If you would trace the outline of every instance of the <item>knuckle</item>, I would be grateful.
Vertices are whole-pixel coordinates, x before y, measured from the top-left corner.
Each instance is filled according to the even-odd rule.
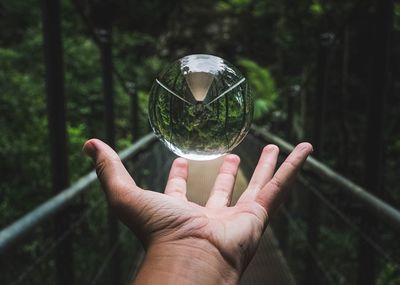
[[[120,162],[119,157],[115,158],[114,157],[112,158],[102,158],[97,161],[95,167],[98,177],[103,177],[103,176],[109,167],[110,168],[115,164],[119,163]]]
[[[235,176],[238,170],[238,163],[225,163],[220,167],[219,172],[220,175],[230,175]]]
[[[280,180],[276,178],[272,178],[268,184],[271,186],[269,187],[272,187],[276,189],[278,189],[282,188],[282,184],[283,185],[281,181]]]
[[[224,203],[225,205],[231,198],[231,194],[229,190],[224,188],[214,188],[210,196],[210,200],[219,201]]]
[[[212,195],[218,196],[221,197],[227,197],[229,194],[229,190],[225,188],[221,187],[217,187],[216,189],[215,187],[212,193]]]
[[[98,177],[102,177],[104,173],[106,166],[106,160],[104,159],[102,159],[98,161],[95,166],[97,175]]]
[[[257,181],[256,181],[249,183],[249,184],[248,188],[254,190],[258,191],[261,190],[263,185],[261,185],[261,183]]]
[[[268,160],[267,160],[263,162],[263,167],[269,169],[275,168],[275,164],[272,162]]]
[[[287,167],[294,169],[296,169],[297,166],[296,165],[293,161],[289,160],[287,160],[282,163]]]

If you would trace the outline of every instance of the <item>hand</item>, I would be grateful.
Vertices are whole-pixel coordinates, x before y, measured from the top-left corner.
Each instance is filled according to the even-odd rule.
[[[307,143],[299,144],[274,174],[279,151],[278,147],[271,145],[265,147],[247,188],[234,206],[230,206],[233,188],[240,160],[237,155],[226,155],[205,208],[187,200],[186,195],[186,182],[188,174],[188,162],[182,158],[178,158],[173,162],[164,194],[145,190],[137,186],[114,151],[104,143],[95,139],[85,142],[84,151],[94,159],[98,176],[106,194],[109,205],[117,215],[142,241],[147,251],[146,258],[136,282],[146,284],[158,284],[156,280],[168,285],[168,280],[177,285],[179,279],[186,284],[235,284],[253,256],[270,217],[280,204],[288,189],[288,185],[312,150],[312,146]]]

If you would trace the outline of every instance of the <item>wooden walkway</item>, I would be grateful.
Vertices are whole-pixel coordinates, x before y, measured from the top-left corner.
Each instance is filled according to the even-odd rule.
[[[247,285],[265,284],[280,285],[292,285],[296,284],[294,279],[272,231],[270,227],[268,227],[262,238],[257,252],[255,256],[242,277],[240,284]],[[208,197],[223,159],[223,157],[215,160],[206,162],[190,161],[189,166],[188,191],[188,199],[202,205],[206,203]],[[241,170],[239,170],[234,191],[232,204],[235,203],[247,186],[247,180]]]
[[[262,238],[257,252],[241,279],[240,284],[247,285],[295,285],[296,283],[284,257],[280,249],[277,241],[270,227],[268,227]],[[188,199],[201,205],[205,204],[207,200],[220,166],[222,164],[223,158],[210,161],[190,161],[189,166],[188,189]],[[152,152],[143,158],[144,163],[148,169],[159,169],[158,176],[151,175],[146,179],[142,176],[136,181],[141,185],[150,189],[157,189],[161,190],[165,186],[170,166],[175,156],[160,144],[156,144]],[[261,147],[254,142],[247,139],[238,149],[249,147],[246,145],[250,143],[253,154],[238,152],[242,160],[242,167],[238,172],[233,195],[232,204],[235,203],[247,186],[248,182],[245,175],[252,171],[252,164],[257,162]],[[139,259],[137,264],[140,264],[140,259],[145,255],[141,251],[138,255]],[[149,180],[149,185],[142,185],[142,181]],[[140,171],[135,173],[141,173]]]

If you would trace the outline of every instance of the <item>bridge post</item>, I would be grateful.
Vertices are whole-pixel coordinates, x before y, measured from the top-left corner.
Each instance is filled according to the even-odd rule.
[[[45,67],[48,121],[49,138],[50,142],[51,176],[52,189],[55,194],[68,187],[69,182],[67,148],[67,138],[65,108],[64,82],[63,61],[60,16],[60,0],[42,0],[44,53]],[[62,235],[67,231],[70,226],[70,217],[68,208],[56,216],[54,223],[54,240],[63,239],[55,250],[56,282],[60,285],[70,285],[74,283],[72,238],[70,234],[63,238]]]
[[[314,118],[312,134],[312,142],[314,150],[313,155],[318,158],[320,157],[323,149],[323,135],[325,111],[326,91],[326,79],[328,52],[329,46],[334,42],[335,35],[331,33],[321,33],[319,40],[319,46],[317,68],[317,79],[315,93],[315,97]],[[308,204],[306,217],[308,222],[307,227],[307,241],[312,249],[316,250],[318,244],[319,226],[318,214],[319,210],[317,199],[311,191],[308,191]],[[306,259],[306,271],[304,284],[309,284],[309,280],[314,280],[315,283],[319,283],[319,275],[317,269],[316,263],[312,254],[309,252]]]
[[[370,192],[379,197],[383,196],[382,186],[384,134],[383,129],[385,98],[390,91],[391,77],[391,41],[393,25],[393,0],[375,0],[375,11],[372,22],[373,36],[371,43],[372,47],[371,54],[374,55],[371,63],[370,88],[367,124],[368,127],[366,135],[365,150],[365,169],[364,176],[365,186]],[[358,256],[359,260],[358,279],[358,284],[369,285],[375,284],[376,278],[376,255],[374,249],[364,240],[360,236],[359,241]],[[361,214],[365,222],[362,226],[363,230],[375,237],[377,231],[376,227],[372,230],[373,225],[379,225],[375,218],[363,209]]]
[[[292,197],[294,191],[292,191],[292,195],[288,195],[287,199],[278,212],[278,213],[274,219],[275,221],[273,225],[274,232],[278,235],[279,239],[279,243],[282,250],[286,258],[290,258],[291,251],[289,244],[289,224],[287,218],[284,213],[284,211],[291,211]],[[294,103],[299,91],[299,85],[293,85],[288,90],[286,95],[286,111],[287,115],[285,125],[285,136],[287,141],[292,142],[294,135],[293,136],[294,107]]]
[[[139,139],[139,111],[139,107],[138,96],[136,88],[135,83],[131,82],[128,82],[127,85],[129,92],[131,107],[131,118],[132,130],[131,128],[132,141],[135,141]]]
[[[113,81],[113,72],[112,49],[112,4],[110,0],[96,0],[93,13],[96,31],[99,41],[99,46],[101,54],[102,75],[102,79],[104,102],[104,114],[106,133],[106,142],[114,149],[116,143],[115,124],[114,100]],[[117,285],[121,284],[121,277],[119,235],[119,227],[118,220],[109,208],[108,213],[109,248],[113,251],[111,259],[109,263],[110,267],[109,284],[113,284]]]

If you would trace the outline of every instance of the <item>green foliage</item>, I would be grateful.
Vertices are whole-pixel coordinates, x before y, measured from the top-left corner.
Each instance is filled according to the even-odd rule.
[[[154,80],[157,76],[162,70],[168,62],[166,62],[157,56],[152,56],[141,60],[140,64],[135,65],[133,68],[133,74],[135,83],[139,91],[145,92],[149,91]]]
[[[231,61],[238,59],[255,96],[255,120],[259,122],[266,118],[278,133],[285,129],[273,113],[285,114],[287,93],[293,83],[302,87],[293,97],[294,117],[300,118],[298,127],[305,137],[310,137],[313,124],[317,78],[318,34],[322,31],[335,31],[337,38],[334,45],[327,49],[326,108],[323,160],[357,181],[361,181],[364,164],[365,99],[369,92],[371,79],[368,75],[371,42],[370,21],[374,7],[367,1],[319,1],[211,0],[165,1],[161,0],[136,2],[116,0],[114,13],[113,44],[114,66],[123,76],[123,81],[114,76],[115,105],[118,151],[132,142],[130,98],[124,87],[128,83],[133,83],[139,99],[139,124],[141,136],[149,131],[147,110],[148,94],[154,79],[166,64],[186,54],[197,53],[209,53],[218,55]],[[50,190],[50,166],[44,71],[41,4],[35,0],[3,1],[0,5],[0,24],[2,31],[0,38],[0,218],[0,227],[6,226],[53,195]],[[69,161],[71,183],[92,169],[91,161],[81,154],[82,144],[90,137],[104,138],[104,109],[102,89],[100,53],[98,46],[94,43],[71,1],[61,1]],[[88,219],[74,231],[77,284],[85,284],[97,272],[99,263],[107,253],[107,211],[101,191],[97,187],[78,200],[92,210]],[[321,215],[322,222],[318,250],[328,268],[341,284],[353,284],[355,279],[357,234]],[[400,151],[399,104],[398,96],[389,96],[385,116],[385,190],[385,200],[399,206],[398,176]],[[52,227],[49,223],[37,231],[13,253],[0,275],[0,283],[9,284],[1,278],[17,276],[44,252],[44,247],[52,242]],[[27,276],[30,284],[54,284],[54,257],[49,256]],[[399,273],[394,264],[382,258],[377,265],[378,279],[377,284],[400,284]],[[308,253],[305,238],[292,233],[289,238],[298,272],[304,272],[304,256]],[[393,62],[398,62],[398,38],[396,34],[400,29],[400,2],[395,0],[394,11]],[[382,238],[384,231],[379,231],[380,245],[399,257],[395,235]],[[155,175],[151,168],[137,168],[137,176],[153,181]],[[393,94],[398,94],[398,70],[393,68]],[[92,10],[93,1],[80,1],[85,13]],[[307,220],[300,215],[295,217],[305,233]],[[228,118],[234,124],[239,124],[238,112],[233,112]],[[188,120],[201,124],[196,118],[193,110],[189,110]],[[344,26],[348,29],[349,43],[345,46],[345,31],[337,29]],[[351,64],[347,71],[344,56],[347,49]],[[352,202],[342,199],[343,206],[353,207]],[[183,132],[190,132],[194,125],[189,125]],[[298,191],[300,199],[306,196],[303,191]],[[130,243],[124,236],[124,248]],[[220,134],[215,130],[211,130],[216,137]],[[221,101],[221,109],[227,106]],[[148,156],[144,161],[152,162]],[[206,137],[202,132],[199,137]]]
[[[146,131],[150,131],[151,130],[147,127],[149,126],[148,111],[149,95],[148,91],[140,91],[138,92],[139,110],[140,114],[139,118],[140,122],[139,122],[142,127],[142,129]]]
[[[310,11],[313,15],[317,15],[318,16],[322,14],[323,14],[324,11],[322,6],[321,3],[317,2],[313,2],[310,6]]]
[[[232,91],[227,95],[220,98],[211,104],[201,105],[190,105],[177,98],[161,87],[157,85],[153,89],[149,107],[150,117],[153,127],[158,135],[173,145],[173,147],[184,153],[188,154],[196,150],[196,154],[218,154],[225,153],[243,139],[245,129],[248,130],[253,111],[253,102],[246,87],[242,88],[238,87]],[[212,96],[217,99],[218,94]],[[209,90],[216,90],[213,87]],[[222,82],[224,79],[219,78]]]
[[[400,31],[400,4],[399,2],[395,2],[394,5],[394,28],[396,31]]]
[[[82,147],[85,142],[88,139],[86,126],[82,123],[75,126],[68,125],[67,129],[69,144],[69,167],[72,171],[70,177],[71,181],[76,181],[80,176],[84,175],[91,165],[91,162],[83,155],[82,151]]]
[[[376,283],[376,285],[396,285],[400,284],[400,277],[398,273],[398,265],[389,262],[384,265],[384,267],[379,274]]]
[[[98,48],[87,36],[77,35],[73,37],[64,38],[64,55],[65,77],[65,91],[67,102],[67,116],[72,125],[77,126],[85,123],[87,132],[82,135],[94,137],[103,135],[101,131],[103,123],[102,120],[103,98],[101,88],[101,75],[100,56]]]
[[[349,231],[346,227],[344,230],[334,230],[328,223],[328,226],[321,226],[319,237],[324,243],[319,243],[318,250],[320,252],[324,252],[324,255],[319,258],[322,264],[336,263],[336,266],[330,270],[330,274],[335,280],[337,284],[345,284],[354,283],[356,280],[351,280],[352,272],[354,269],[350,261],[354,262],[357,257],[356,248],[357,240],[353,232]],[[345,255],[348,262],[341,262]],[[333,219],[330,224],[334,223]]]
[[[50,176],[48,171],[42,171],[49,168],[47,133],[46,106],[44,92],[44,85],[42,79],[43,74],[41,33],[33,28],[24,31],[24,41],[9,47],[0,48],[0,60],[1,64],[0,73],[0,153],[2,178],[0,182],[0,213],[1,217],[0,228],[34,207],[35,205],[49,196],[49,184]],[[27,64],[27,62],[37,62],[38,64]]]
[[[262,67],[255,62],[249,59],[242,59],[238,61],[239,65],[243,67],[245,71],[246,77],[252,89],[252,92],[255,98],[254,113],[254,119],[258,120],[264,117],[267,113],[272,111],[275,106],[278,97],[278,93],[275,84],[275,82],[268,68]]]
[[[216,10],[220,12],[230,12],[239,13],[244,12],[253,1],[251,0],[226,0],[222,1],[218,1],[216,5]]]

